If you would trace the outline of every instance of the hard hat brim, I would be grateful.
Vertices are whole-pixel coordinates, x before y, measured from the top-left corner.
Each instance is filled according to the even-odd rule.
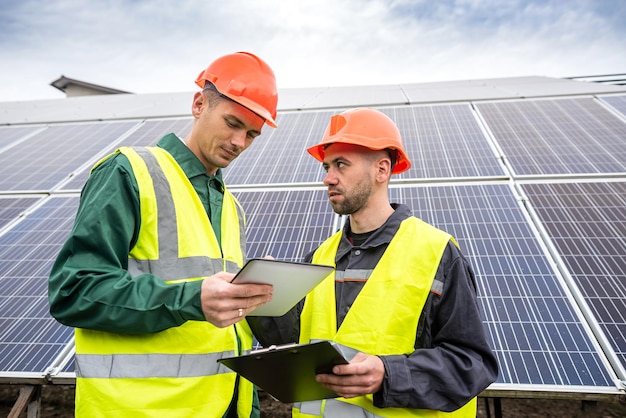
[[[277,124],[272,116],[264,107],[253,101],[245,97],[219,92],[223,95],[245,107],[256,114],[260,117],[263,118],[268,125],[273,128],[277,128]]]
[[[322,142],[316,145],[307,148],[307,152],[317,160],[323,163],[325,154],[324,152],[324,148],[335,143],[341,143],[355,145],[373,150],[382,150],[390,148],[389,146],[383,143],[380,147],[372,146],[367,146],[362,145],[362,140],[357,138],[352,138],[349,136],[343,136],[339,138],[333,138],[333,140],[328,142]],[[411,166],[411,162],[401,149],[394,148],[398,153],[397,160],[392,171],[392,174],[398,174],[408,170]]]

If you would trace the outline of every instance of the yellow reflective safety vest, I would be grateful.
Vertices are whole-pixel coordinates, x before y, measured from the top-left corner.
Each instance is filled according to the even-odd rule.
[[[76,328],[75,333],[76,357],[76,417],[222,417],[232,400],[237,375],[216,361],[221,358],[240,354],[240,350],[250,350],[252,346],[252,333],[245,320],[231,327],[219,328],[205,321],[188,321],[182,325],[152,334],[126,335]],[[134,148],[123,147],[117,151],[123,153],[129,160],[138,183],[141,217],[141,224],[137,242],[129,254],[129,269],[134,279],[141,280],[141,273],[151,273],[163,278],[168,283],[198,280],[223,270],[235,272],[243,264],[244,224],[243,212],[230,192],[225,191],[221,225],[222,237],[221,249],[201,201],[181,168],[167,151],[156,147]],[[242,417],[250,417],[253,401],[253,385],[242,377],[239,381],[237,412]]]
[[[345,317],[341,327],[337,329],[335,289],[335,280],[333,276],[326,279],[307,295],[301,317],[300,344],[318,340],[329,340],[340,344],[355,352],[384,356],[388,355],[409,354],[414,351],[416,332],[420,315],[434,282],[435,275],[445,248],[450,240],[457,244],[450,235],[414,217],[410,217],[402,222],[399,229]],[[374,406],[372,394],[351,399],[339,398],[294,404],[293,417],[337,417],[344,418],[367,417],[476,417],[476,397],[456,411],[449,413],[434,410],[399,408],[378,408]],[[337,250],[343,231],[339,231],[324,242],[315,252],[311,262],[334,265]]]

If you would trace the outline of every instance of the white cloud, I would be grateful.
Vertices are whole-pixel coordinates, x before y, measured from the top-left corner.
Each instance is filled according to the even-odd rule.
[[[436,1],[382,0],[307,0],[296,2],[275,0],[214,2],[201,0],[153,1],[109,0],[104,2],[23,0],[0,6],[0,24],[5,28],[0,35],[0,101],[60,98],[64,95],[48,84],[61,75],[136,93],[183,91],[194,91],[193,78],[213,59],[223,54],[239,50],[249,50],[264,58],[275,70],[280,87],[298,87],[402,83],[528,75],[567,76],[626,72],[626,55],[620,52],[625,34],[626,6],[624,2],[601,0],[546,1],[448,0]]]

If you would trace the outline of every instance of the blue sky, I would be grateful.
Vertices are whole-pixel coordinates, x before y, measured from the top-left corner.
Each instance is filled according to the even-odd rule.
[[[517,1],[513,0],[303,0],[299,1],[277,0],[151,0],[0,0],[0,101],[64,98],[64,94],[49,84],[62,75],[88,82],[137,93],[182,92],[195,90],[194,79],[215,57],[244,49],[256,53],[274,68],[280,88],[410,83],[537,75],[555,77],[626,73],[624,42],[626,38],[626,0]]]

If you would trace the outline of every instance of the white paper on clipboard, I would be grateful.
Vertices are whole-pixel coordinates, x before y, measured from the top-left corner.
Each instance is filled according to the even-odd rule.
[[[308,293],[334,270],[334,266],[267,259],[254,258],[248,261],[233,279],[231,283],[253,283],[270,284],[274,287],[272,300],[263,306],[259,307],[247,314],[249,316],[282,316],[300,301]]]

